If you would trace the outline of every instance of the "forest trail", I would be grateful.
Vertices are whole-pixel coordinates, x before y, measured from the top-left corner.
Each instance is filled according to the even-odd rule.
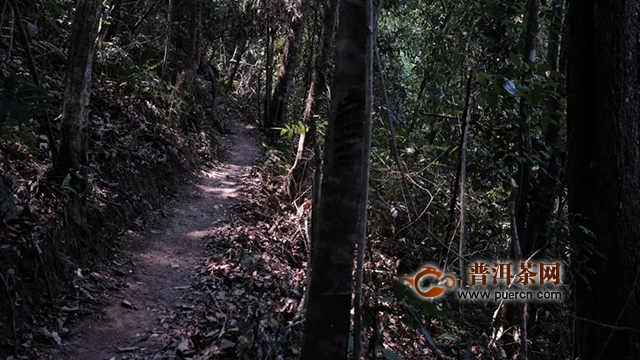
[[[176,349],[187,344],[173,344],[172,330],[177,324],[180,310],[189,309],[193,296],[190,290],[191,278],[197,265],[201,263],[205,254],[206,237],[215,225],[225,221],[232,205],[237,203],[243,179],[262,152],[255,127],[241,122],[228,124],[231,133],[222,141],[227,149],[225,159],[212,170],[202,171],[195,185],[190,185],[175,203],[167,207],[167,216],[156,224],[156,228],[144,234],[133,234],[132,247],[125,256],[129,261],[120,268],[126,273],[125,281],[128,287],[105,293],[100,302],[107,305],[70,327],[70,335],[54,359],[84,360],[163,359],[175,357]]]

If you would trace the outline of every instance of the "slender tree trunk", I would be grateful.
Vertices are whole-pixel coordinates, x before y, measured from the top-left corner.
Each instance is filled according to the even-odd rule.
[[[523,237],[522,248],[523,255],[526,259],[530,256],[537,260],[544,258],[547,244],[552,235],[551,228],[553,218],[554,204],[561,189],[560,173],[562,168],[561,164],[562,160],[560,131],[561,127],[563,106],[559,97],[567,96],[564,81],[559,81],[556,90],[559,96],[549,96],[545,113],[552,119],[544,129],[544,144],[549,157],[547,162],[540,164],[541,169],[537,173],[537,185],[531,188],[531,203]],[[562,13],[564,0],[554,0],[552,4],[553,19],[549,31],[549,43],[547,51],[547,62],[550,67],[564,75],[566,71],[565,61],[559,62],[559,52],[563,21]],[[530,303],[527,308],[528,314],[528,329],[533,329],[537,322],[536,317],[538,306],[534,303]],[[562,51],[562,55],[566,55],[566,51]]]
[[[84,238],[87,230],[86,217],[86,194],[88,175],[87,167],[88,163],[87,154],[88,147],[87,138],[88,107],[90,99],[90,93],[92,70],[92,64],[102,5],[101,0],[79,0],[76,10],[68,54],[68,63],[62,117],[61,139],[58,163],[58,174],[65,178],[64,187],[70,188],[69,195],[71,199],[67,207],[67,213],[79,238]]]
[[[338,34],[336,45],[336,66],[332,89],[332,95],[319,212],[319,223],[315,225],[318,236],[314,249],[310,290],[301,359],[346,359],[348,345],[351,302],[353,291],[354,252],[356,240],[361,231],[360,222],[364,216],[362,203],[366,202],[368,186],[368,167],[362,163],[367,159],[370,123],[366,111],[365,59],[368,31],[366,9],[366,0],[342,0],[340,4]]]
[[[277,126],[282,126],[284,121],[289,92],[298,61],[301,50],[302,41],[304,33],[304,26],[307,10],[309,0],[296,0],[295,10],[296,14],[291,23],[291,27],[281,64],[280,63],[278,74],[269,107],[268,127]],[[270,134],[275,135],[277,132],[270,131]]]
[[[362,345],[362,294],[365,251],[367,235],[368,221],[368,191],[371,141],[371,120],[373,101],[373,82],[374,62],[375,30],[373,4],[373,0],[365,0],[366,6],[366,21],[367,33],[365,59],[365,90],[366,96],[365,107],[364,152],[360,170],[364,177],[363,181],[366,185],[365,198],[361,203],[359,212],[360,216],[359,221],[360,226],[357,239],[356,286],[354,296],[354,359],[359,360],[361,355]],[[383,0],[379,0],[379,10],[382,10]]]
[[[324,9],[323,22],[318,49],[318,56],[312,74],[310,85],[303,115],[303,123],[307,126],[315,125],[317,121],[315,117],[318,113],[322,103],[319,98],[324,94],[327,84],[326,80],[329,75],[330,58],[332,51],[336,18],[337,14],[337,0],[325,0]],[[298,195],[297,184],[301,184],[305,179],[305,170],[307,167],[307,162],[303,156],[305,151],[310,145],[310,140],[307,134],[301,134],[299,140],[296,158],[293,165],[285,178],[284,186],[285,192],[291,199],[295,199]]]
[[[540,165],[546,170],[538,172],[539,185],[532,189],[530,209],[525,228],[527,235],[523,244],[523,256],[527,257],[536,252],[534,259],[542,259],[545,253],[544,248],[547,244],[550,235],[549,228],[553,210],[553,205],[558,193],[560,169],[560,136],[562,104],[557,96],[550,96],[547,102],[546,112],[552,121],[544,129],[544,137],[549,157],[548,162]],[[553,0],[553,18],[549,34],[549,44],[547,52],[547,63],[551,68],[564,74],[566,70],[563,65],[560,69],[559,54],[560,42],[563,20],[562,12],[564,0]],[[559,81],[556,90],[561,97],[565,95],[566,89],[563,81]]]
[[[516,177],[516,184],[513,188],[514,196],[512,200],[513,214],[510,214],[512,222],[513,231],[511,253],[513,258],[519,260],[527,257],[522,248],[527,248],[530,241],[529,233],[524,229],[529,215],[531,195],[531,170],[532,164],[526,155],[533,153],[531,136],[532,108],[525,97],[520,98],[518,128],[520,160]],[[506,348],[507,352],[510,357],[517,352],[520,359],[527,359],[527,349],[526,327],[527,321],[525,312],[527,308],[526,304],[520,301],[505,303],[501,314],[508,324],[516,324],[520,327],[513,330],[520,332],[519,350],[516,347],[515,336],[507,335]],[[527,0],[527,22],[524,36],[525,44],[523,56],[524,62],[529,65],[536,65],[536,46],[539,30],[539,22],[540,0]],[[523,79],[525,83],[530,83],[532,79],[532,70],[528,68]]]
[[[520,101],[519,118],[519,122],[520,150],[522,159],[519,165],[517,183],[518,181],[518,191],[516,199],[516,224],[523,243],[529,243],[525,230],[525,225],[529,210],[530,196],[530,192],[531,162],[523,155],[532,153],[531,124],[531,107],[523,96]],[[528,11],[525,39],[524,60],[526,64],[533,65],[536,61],[536,45],[539,29],[539,16],[540,0],[529,0],[527,5]],[[529,69],[525,78],[528,82],[532,77]]]
[[[161,73],[163,77],[166,73],[168,64],[168,60],[169,48],[171,40],[172,24],[173,0],[168,0],[167,15],[167,30],[165,42],[163,58]]]
[[[636,61],[638,29],[636,14],[637,0],[583,0],[569,2],[568,117],[568,181],[570,218],[576,223],[572,237],[574,252],[579,257],[572,261],[580,274],[575,289],[577,352],[580,360],[601,359],[636,359],[640,351],[640,309],[638,305],[640,297],[640,221],[640,153],[638,147],[638,65]],[[595,237],[589,235],[583,228],[591,230]],[[597,252],[588,251],[592,245]]]
[[[464,267],[464,249],[466,238],[466,186],[467,154],[469,131],[471,116],[471,90],[473,71],[469,69],[466,87],[465,106],[463,113],[461,128],[460,151],[459,170],[460,168],[460,181],[459,185],[460,189],[460,236],[458,254],[459,258],[460,286],[464,287],[466,277]]]

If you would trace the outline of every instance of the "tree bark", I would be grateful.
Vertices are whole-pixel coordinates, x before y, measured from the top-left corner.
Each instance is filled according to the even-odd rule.
[[[309,0],[296,0],[295,10],[295,14],[291,24],[290,34],[289,34],[282,61],[279,67],[278,74],[269,107],[268,123],[267,128],[283,125],[286,109],[289,91],[300,53],[304,31],[304,26],[307,10]],[[274,135],[278,133],[271,131],[270,134]]]
[[[87,167],[88,163],[87,154],[88,147],[87,138],[88,107],[90,99],[90,92],[92,72],[92,64],[102,5],[101,0],[79,0],[76,10],[68,54],[68,63],[62,117],[61,139],[58,163],[58,174],[65,179],[70,190],[70,201],[67,208],[68,214],[79,237],[84,238],[86,227],[86,194],[88,175]]]
[[[637,53],[637,0],[582,0],[569,2],[568,114],[568,167],[569,213],[575,224],[572,243],[577,258],[572,261],[580,274],[575,289],[577,352],[580,360],[601,359],[635,359],[640,351],[640,310],[638,306],[640,291],[638,275],[640,266],[640,221],[640,155],[638,147],[638,129],[637,64],[633,55]],[[589,229],[596,237],[590,236],[584,228]],[[588,251],[592,245],[598,253]]]
[[[362,164],[367,157],[370,125],[366,111],[365,57],[368,32],[366,10],[366,0],[344,0],[340,3],[335,62],[336,66],[332,89],[332,97],[325,156],[319,212],[319,223],[314,225],[318,235],[313,255],[312,274],[301,359],[346,359],[349,338],[350,313],[353,284],[354,253],[356,240],[361,231],[360,220],[364,217],[362,203],[366,202],[368,187],[368,166]]]

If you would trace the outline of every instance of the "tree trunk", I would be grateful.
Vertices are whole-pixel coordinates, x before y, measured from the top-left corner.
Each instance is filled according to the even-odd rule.
[[[545,249],[552,234],[551,229],[555,202],[561,189],[560,173],[562,168],[561,163],[562,159],[560,131],[561,127],[563,106],[560,101],[560,97],[567,96],[564,81],[559,81],[556,90],[559,96],[549,96],[545,112],[551,118],[551,122],[543,127],[544,135],[544,146],[549,157],[546,163],[540,163],[540,169],[537,173],[537,183],[531,189],[529,211],[522,239],[522,252],[525,259],[533,256],[534,261],[545,258]],[[563,21],[562,13],[564,0],[554,0],[552,4],[553,19],[549,31],[549,41],[547,53],[547,64],[553,69],[564,75],[566,71],[565,61],[559,62],[559,57],[566,55],[566,50],[559,54]],[[536,322],[536,315],[538,307],[536,303],[529,303],[527,308],[528,314],[528,329],[534,329]]]
[[[183,64],[182,71],[177,79],[172,98],[174,102],[172,106],[175,110],[176,120],[181,123],[185,129],[190,127],[195,130],[199,129],[195,119],[189,116],[183,117],[184,105],[184,92],[187,91],[186,86],[193,83],[196,77],[200,63],[201,49],[201,17],[203,0],[193,0],[186,3],[190,11],[189,16],[190,26],[188,30],[188,42],[186,58]]]
[[[354,253],[356,240],[361,231],[360,221],[364,216],[362,203],[366,202],[368,186],[368,165],[363,163],[367,159],[370,123],[366,111],[366,90],[365,61],[367,32],[366,0],[340,1],[338,34],[336,45],[336,66],[332,89],[332,97],[328,131],[318,218],[319,222],[313,226],[318,236],[314,249],[309,299],[301,359],[345,359],[349,342],[350,314],[353,285]]]
[[[572,243],[577,259],[572,258],[573,265],[581,275],[575,286],[577,351],[580,360],[601,359],[636,359],[640,350],[640,320],[638,274],[640,263],[640,221],[640,155],[638,147],[638,129],[637,64],[633,55],[637,53],[637,0],[582,0],[569,2],[568,115],[568,183],[570,216],[575,221]],[[595,236],[590,236],[584,228],[590,229]],[[589,246],[594,246],[597,253],[589,250]]]
[[[282,126],[284,122],[288,95],[293,77],[301,50],[302,41],[304,32],[304,26],[307,10],[309,0],[296,0],[295,11],[296,13],[291,23],[291,27],[284,53],[282,61],[279,67],[278,74],[269,107],[268,123],[267,127]],[[271,131],[270,134],[274,135],[278,133]]]
[[[322,103],[319,98],[324,94],[329,74],[329,68],[335,29],[335,24],[337,13],[337,0],[326,0],[324,7],[323,23],[321,32],[320,41],[318,45],[318,56],[313,70],[304,112],[303,115],[303,123],[310,127],[318,121],[315,117],[318,113]],[[285,192],[292,199],[297,198],[298,194],[297,185],[305,181],[305,169],[307,169],[307,161],[304,157],[304,151],[310,147],[310,137],[301,133],[295,161],[285,178],[284,186]]]
[[[522,243],[526,243],[525,225],[529,210],[531,184],[530,186],[531,162],[523,155],[532,153],[531,126],[531,107],[523,96],[520,101],[519,117],[520,153],[521,159],[517,175],[518,189],[516,200],[516,223],[518,228],[518,232],[522,237]],[[527,21],[525,37],[524,62],[530,65],[536,64],[536,45],[539,29],[539,16],[540,0],[529,0],[527,5],[528,11]],[[532,71],[528,69],[524,80],[529,82],[532,77]]]
[[[72,224],[80,238],[84,238],[86,230],[86,194],[88,174],[87,167],[88,163],[87,154],[88,145],[87,140],[88,105],[89,105],[92,70],[92,64],[102,4],[100,0],[80,0],[77,5],[68,53],[68,63],[62,117],[61,139],[57,173],[64,178],[63,185],[71,190],[69,194],[71,200],[67,207],[67,213]]]
[[[164,49],[162,65],[161,74],[164,77],[167,71],[168,63],[169,47],[171,42],[172,24],[173,0],[168,0],[167,15],[167,26]]]
[[[546,112],[552,121],[544,127],[544,138],[549,158],[547,164],[541,164],[546,170],[538,172],[539,185],[532,189],[530,210],[525,229],[527,234],[524,238],[523,245],[523,256],[527,257],[536,252],[534,259],[542,259],[545,254],[544,250],[550,236],[550,222],[553,212],[553,205],[558,193],[560,183],[559,179],[561,167],[560,144],[561,112],[563,108],[559,98],[555,96],[549,96]],[[553,0],[553,20],[550,28],[547,55],[547,63],[550,67],[564,75],[566,70],[564,63],[559,64],[559,50],[563,19],[562,12],[564,0]],[[566,89],[563,81],[559,81],[556,90],[561,98],[566,95]]]

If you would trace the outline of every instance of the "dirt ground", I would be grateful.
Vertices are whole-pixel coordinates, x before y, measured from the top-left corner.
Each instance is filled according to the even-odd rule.
[[[188,340],[176,340],[174,331],[181,311],[192,308],[193,296],[191,289],[192,275],[204,256],[205,239],[212,227],[225,221],[231,206],[238,202],[238,194],[243,185],[243,179],[262,152],[256,130],[253,126],[242,123],[228,124],[230,133],[224,141],[227,155],[220,165],[211,170],[203,171],[195,185],[188,188],[180,198],[166,209],[166,217],[145,233],[127,233],[131,246],[124,255],[123,265],[119,268],[126,284],[119,290],[111,290],[103,293],[94,312],[72,325],[52,358],[74,360],[167,359],[176,358],[176,349],[189,347]]]

